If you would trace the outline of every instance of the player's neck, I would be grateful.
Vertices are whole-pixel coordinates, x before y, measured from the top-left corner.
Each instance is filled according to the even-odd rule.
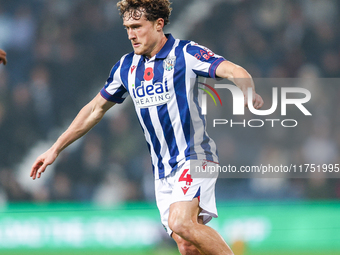
[[[147,58],[150,59],[158,53],[163,47],[167,41],[168,40],[166,36],[163,34],[161,39],[160,40],[155,46],[153,50],[152,50],[150,54],[146,55]]]

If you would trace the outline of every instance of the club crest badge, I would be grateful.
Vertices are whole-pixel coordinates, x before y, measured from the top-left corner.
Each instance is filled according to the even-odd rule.
[[[163,62],[163,66],[166,71],[171,71],[173,70],[176,63],[176,57],[174,56],[172,57],[167,57]]]

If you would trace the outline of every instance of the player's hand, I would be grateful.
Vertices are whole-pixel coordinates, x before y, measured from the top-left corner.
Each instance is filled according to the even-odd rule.
[[[5,66],[7,63],[6,54],[7,56],[6,52],[0,49],[0,65],[2,62]]]
[[[259,109],[263,106],[264,102],[261,96],[255,93],[254,97],[253,98],[253,105],[255,109]]]
[[[259,109],[263,106],[264,102],[261,96],[259,95],[253,90],[252,97],[252,102],[253,106],[255,109]],[[245,107],[249,108],[248,107],[248,91],[243,91],[244,97],[244,103]]]
[[[44,153],[39,156],[36,160],[32,166],[30,176],[34,181],[36,178],[40,178],[42,173],[45,171],[47,166],[52,164],[56,159],[58,155],[58,154],[51,149],[49,149]]]

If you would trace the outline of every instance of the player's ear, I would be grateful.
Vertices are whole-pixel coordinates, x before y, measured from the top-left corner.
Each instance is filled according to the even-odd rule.
[[[164,19],[162,18],[158,18],[155,22],[156,27],[157,31],[161,31],[163,29],[164,25]]]

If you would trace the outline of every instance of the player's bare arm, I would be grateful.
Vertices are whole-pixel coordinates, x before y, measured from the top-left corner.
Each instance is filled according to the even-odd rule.
[[[253,105],[255,109],[258,109],[262,107],[264,102],[263,101],[262,97],[255,92],[255,88],[253,80],[251,76],[244,68],[229,61],[224,61],[217,67],[216,71],[216,75],[219,77],[228,79],[233,82],[242,90],[245,97],[245,105],[247,108],[248,100],[248,89],[250,86],[253,90],[253,94],[252,92],[253,98]]]
[[[33,179],[40,178],[42,173],[44,172],[47,166],[52,164],[56,159],[62,150],[75,141],[84,135],[100,121],[104,115],[106,111],[112,107],[115,103],[106,100],[98,93],[96,97],[81,109],[80,111],[69,127],[57,140],[52,146],[51,148],[37,158],[32,167],[30,175]]]
[[[7,61],[6,54],[7,56],[6,52],[1,49],[0,50],[0,65],[2,62],[5,66],[7,63]]]

